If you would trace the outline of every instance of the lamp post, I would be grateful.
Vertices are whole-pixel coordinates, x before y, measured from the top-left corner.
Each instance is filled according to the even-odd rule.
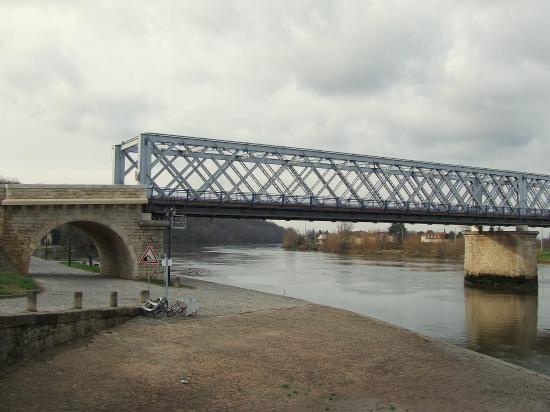
[[[168,286],[170,283],[171,269],[171,265],[168,265],[168,262],[171,262],[171,235],[173,223],[174,216],[176,211],[174,207],[166,208],[165,214],[168,219],[168,227],[167,252],[166,256],[167,260],[167,269],[166,282]]]

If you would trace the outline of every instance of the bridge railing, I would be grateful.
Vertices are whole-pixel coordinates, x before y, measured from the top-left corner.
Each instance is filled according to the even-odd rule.
[[[550,219],[550,209],[542,209],[487,206],[440,204],[416,202],[408,202],[393,200],[368,199],[358,200],[354,198],[326,197],[261,193],[257,193],[214,191],[198,191],[189,189],[155,188],[150,189],[149,198],[153,200],[170,202],[175,201],[194,203],[199,202],[211,203],[220,205],[227,204],[254,206],[281,206],[305,208],[329,208],[355,210],[362,209],[380,211],[400,211],[406,213],[440,214],[478,216],[488,216],[521,217],[525,216]]]

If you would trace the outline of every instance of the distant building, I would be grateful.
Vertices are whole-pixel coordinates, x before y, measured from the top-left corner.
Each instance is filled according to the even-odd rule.
[[[444,232],[429,232],[431,233],[426,233],[421,235],[421,242],[424,243],[441,243],[447,240],[447,234]]]
[[[323,245],[324,245],[327,240],[328,236],[328,232],[322,232],[317,235],[317,239],[316,239],[318,244],[322,246]]]
[[[384,243],[390,243],[394,241],[394,237],[386,232],[376,231],[372,231],[366,232],[362,231],[353,232],[353,242],[356,246],[360,246],[369,243],[381,242]]]

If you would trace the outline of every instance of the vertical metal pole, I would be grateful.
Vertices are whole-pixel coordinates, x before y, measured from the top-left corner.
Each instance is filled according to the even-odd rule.
[[[144,185],[148,187],[152,186],[151,173],[151,156],[152,154],[150,136],[142,134],[139,141],[138,148],[139,158],[138,162],[139,168],[138,180],[139,184]]]
[[[168,301],[168,263],[169,263],[166,252],[165,251],[164,258],[165,264],[164,268],[165,286],[165,297]]]
[[[45,260],[48,260],[48,235],[46,235],[45,240]]]
[[[125,157],[121,149],[121,145],[115,145],[112,152],[113,158],[112,160],[113,164],[113,184],[124,184],[125,161]]]
[[[518,178],[518,193],[517,206],[520,210],[520,215],[525,215],[527,206],[527,180],[525,176],[521,175]]]
[[[72,248],[72,229],[70,225],[69,227],[69,231],[68,248],[68,264],[69,268],[71,266]]]
[[[165,215],[167,215],[168,219],[168,232],[167,247],[168,259],[171,259],[171,236],[173,220],[173,217],[175,213],[174,207],[171,207],[165,211]],[[167,280],[169,284],[170,281],[171,271],[171,267],[169,266],[168,265],[167,276]]]
[[[150,272],[149,265],[146,266],[147,280],[147,291],[149,297],[150,295]]]
[[[475,177],[473,181],[473,185],[474,199],[473,197],[474,202],[474,206],[482,206],[483,201],[482,198],[483,193],[482,188],[482,183],[479,177]]]
[[[168,231],[168,258],[170,261],[171,257],[171,240],[172,224],[173,216],[172,211],[171,209],[170,215]],[[171,270],[171,266],[168,266],[167,273],[167,280],[168,284],[170,284]]]

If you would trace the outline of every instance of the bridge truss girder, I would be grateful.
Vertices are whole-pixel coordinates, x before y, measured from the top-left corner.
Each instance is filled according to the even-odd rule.
[[[327,199],[331,199],[336,206],[364,207],[365,203],[382,208],[389,204],[402,206],[404,210],[412,205],[420,210],[446,207],[461,211],[493,210],[500,213],[519,217],[532,214],[542,217],[550,208],[550,176],[498,170],[323,151],[150,133],[145,133],[114,147],[114,166],[113,175],[115,184],[138,183],[151,187],[150,197],[155,199],[177,197],[181,200],[184,192],[187,203],[208,197],[213,201],[229,203],[236,197],[251,203],[266,198],[282,197],[282,204],[292,204],[293,200],[301,204],[308,198],[310,209],[327,205]]]

